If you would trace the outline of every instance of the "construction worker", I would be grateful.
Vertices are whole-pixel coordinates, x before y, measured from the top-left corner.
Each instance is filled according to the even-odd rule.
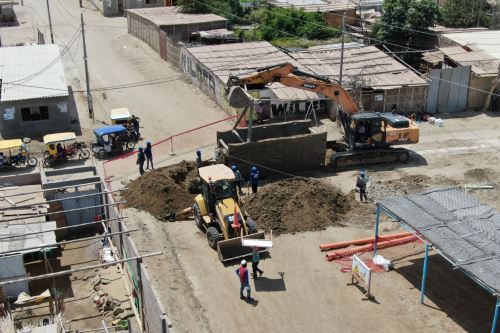
[[[152,145],[150,141],[147,141],[146,143],[146,147],[144,151],[145,156],[147,161],[147,169],[149,169],[149,165],[151,162],[151,169],[155,170],[154,169],[153,162],[152,149]]]
[[[249,273],[247,268],[247,264],[246,260],[242,260],[240,266],[236,269],[235,274],[239,277],[240,281],[240,299],[244,300],[246,298],[242,295],[245,288],[247,291],[247,295],[246,300],[250,302],[254,300],[251,297],[251,290],[249,282]]]
[[[251,183],[252,189],[252,193],[257,193],[259,180],[259,172],[256,167],[257,166],[252,166],[250,176],[249,182]]]
[[[235,178],[235,184],[239,190],[240,195],[242,192],[242,179],[240,171],[237,169],[236,165],[233,165],[232,168]]]
[[[257,120],[258,124],[262,124],[263,122],[263,117],[264,109],[263,102],[261,101],[257,104],[256,109]]]
[[[363,202],[363,200],[368,201],[366,192],[367,184],[367,176],[365,172],[363,171],[361,171],[358,177],[356,182],[356,186],[359,190],[360,194],[360,201]]]
[[[140,175],[142,176],[144,173],[144,165],[146,157],[145,156],[144,151],[142,147],[139,147],[138,156],[137,155],[137,160],[136,164],[140,165],[139,166]]]
[[[195,158],[196,168],[198,169],[203,166],[201,155],[201,151],[199,150],[197,150],[196,153],[196,160]]]
[[[260,259],[260,256],[258,247],[254,246],[253,248],[252,255],[252,267],[254,280],[258,278],[257,273],[259,273],[259,277],[260,275],[261,277],[264,272],[260,269],[258,267]]]

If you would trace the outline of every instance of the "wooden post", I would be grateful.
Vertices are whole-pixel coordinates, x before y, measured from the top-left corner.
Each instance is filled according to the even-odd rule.
[[[140,304],[140,308],[142,327],[142,331],[145,332],[145,320],[144,301],[143,288],[141,271],[141,267],[142,259],[140,258],[136,260],[136,265],[138,274],[137,278],[137,282],[139,289]]]

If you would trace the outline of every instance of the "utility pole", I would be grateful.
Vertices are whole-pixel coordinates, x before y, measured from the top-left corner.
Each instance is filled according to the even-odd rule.
[[[339,84],[342,85],[343,77],[343,69],[344,55],[345,37],[344,33],[345,29],[345,19],[346,11],[344,11],[342,19],[342,32],[341,51],[340,70],[339,80]]]
[[[49,27],[50,29],[51,43],[54,44],[53,30],[52,26],[51,17],[50,11],[49,0],[46,0],[46,4],[48,13]]]
[[[89,113],[89,117],[91,117],[93,121],[94,119],[93,104],[92,100],[92,96],[90,90],[89,75],[87,57],[86,43],[85,36],[84,24],[83,13],[81,15],[81,26],[82,34],[83,46],[84,58],[85,72],[86,82],[87,98]]]

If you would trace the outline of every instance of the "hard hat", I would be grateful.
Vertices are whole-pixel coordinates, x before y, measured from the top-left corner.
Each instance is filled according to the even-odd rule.
[[[143,147],[139,147],[138,150],[141,151],[143,150]]]
[[[360,176],[365,176],[365,171],[360,171]]]
[[[242,260],[241,263],[242,267],[243,266],[247,264],[246,260]]]
[[[237,169],[238,168],[234,165],[231,167],[233,171],[236,171]]]
[[[257,170],[256,166],[252,166],[251,171],[257,171]]]
[[[151,144],[151,141],[148,140],[147,142],[146,140],[146,144]]]

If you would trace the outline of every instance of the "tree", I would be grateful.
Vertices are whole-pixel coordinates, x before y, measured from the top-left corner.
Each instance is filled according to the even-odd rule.
[[[421,50],[431,36],[431,32],[429,31],[428,27],[433,25],[439,17],[439,9],[433,0],[385,0],[383,14],[376,26],[374,30],[377,39],[388,42],[387,46],[393,50],[404,50],[409,48],[414,49]]]
[[[181,7],[180,8],[181,12],[188,13],[207,13],[211,11],[209,6],[206,6],[206,4],[209,5],[210,0],[177,0],[177,5]]]
[[[459,27],[486,26],[490,26],[492,20],[486,14],[489,8],[488,0],[448,0],[441,10],[442,17],[442,21],[445,26],[455,27]]]

